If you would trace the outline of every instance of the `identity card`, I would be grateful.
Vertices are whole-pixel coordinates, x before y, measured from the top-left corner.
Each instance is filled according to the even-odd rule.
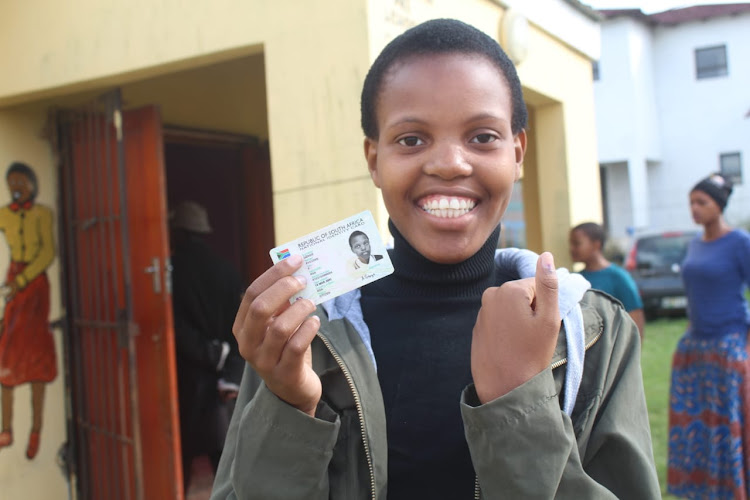
[[[274,264],[295,254],[301,254],[305,264],[294,274],[304,276],[307,280],[306,288],[292,297],[291,302],[303,297],[313,301],[316,305],[391,274],[394,269],[370,211],[365,211],[285,244],[271,250],[270,255]]]

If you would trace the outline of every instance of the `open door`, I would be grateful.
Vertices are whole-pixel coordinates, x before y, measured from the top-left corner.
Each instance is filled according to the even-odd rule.
[[[121,112],[119,92],[112,92],[78,110],[57,113],[62,208],[61,233],[67,318],[67,347],[71,400],[71,438],[75,444],[78,493],[80,499],[183,499],[176,378],[170,290],[170,276],[161,121],[155,106]]]

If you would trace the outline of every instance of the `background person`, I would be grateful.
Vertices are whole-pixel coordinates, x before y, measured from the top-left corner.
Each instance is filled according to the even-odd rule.
[[[750,312],[744,296],[745,287],[750,285],[750,235],[744,230],[731,228],[722,215],[732,190],[731,182],[719,175],[713,174],[697,183],[688,195],[693,221],[703,226],[704,233],[690,242],[682,268],[682,274],[688,301],[688,329],[678,343],[673,359],[670,395],[668,483],[669,493],[688,498],[746,499],[750,494],[750,373],[747,346]]]
[[[226,404],[233,405],[244,364],[238,353],[235,341],[231,333],[233,319],[240,301],[243,288],[238,274],[229,263],[215,254],[204,240],[204,236],[212,231],[206,210],[196,202],[186,201],[178,205],[171,216],[170,227],[173,273],[173,292],[172,296],[178,379],[179,407],[184,481],[186,491],[190,481],[192,460],[199,455],[207,454],[215,470],[221,453],[228,424]]]
[[[574,262],[584,263],[585,268],[579,273],[591,283],[592,288],[604,291],[620,301],[638,327],[641,339],[643,339],[645,328],[645,316],[642,302],[635,282],[626,270],[607,260],[602,253],[606,238],[604,229],[601,225],[591,222],[586,222],[571,229],[569,237],[569,248],[571,257]]]

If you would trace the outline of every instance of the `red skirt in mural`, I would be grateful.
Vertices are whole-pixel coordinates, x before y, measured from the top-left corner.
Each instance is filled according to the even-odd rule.
[[[0,337],[0,384],[11,387],[28,382],[51,382],[57,375],[56,357],[53,337],[50,330],[48,321],[50,306],[50,288],[46,273],[43,272],[29,283],[12,298],[5,306]],[[26,267],[26,263],[12,262],[9,267],[6,282],[11,282]]]

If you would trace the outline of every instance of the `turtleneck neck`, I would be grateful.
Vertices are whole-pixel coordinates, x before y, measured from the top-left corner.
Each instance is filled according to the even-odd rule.
[[[429,260],[419,253],[404,237],[389,219],[389,228],[394,240],[394,247],[389,252],[395,271],[391,276],[369,285],[364,293],[373,292],[377,295],[402,295],[435,298],[479,297],[487,288],[496,284],[494,257],[500,233],[500,225],[495,229],[480,249],[473,256],[462,262],[455,264],[440,264]]]

